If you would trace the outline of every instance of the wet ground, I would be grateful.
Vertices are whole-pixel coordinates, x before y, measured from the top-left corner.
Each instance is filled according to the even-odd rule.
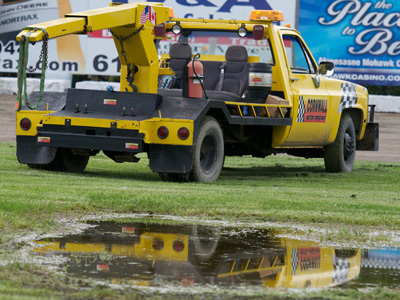
[[[315,242],[299,240],[281,229],[268,228],[262,229],[206,226],[202,225],[183,224],[150,218],[137,220],[127,223],[101,222],[88,222],[90,226],[81,233],[35,241],[30,249],[30,255],[36,256],[43,264],[55,266],[70,276],[91,278],[107,284],[142,286],[161,288],[187,288],[196,287],[209,290],[218,289],[261,290],[278,290],[326,287],[361,289],[384,287],[400,289],[400,249],[390,248],[365,249],[355,248],[339,248],[322,246]]]

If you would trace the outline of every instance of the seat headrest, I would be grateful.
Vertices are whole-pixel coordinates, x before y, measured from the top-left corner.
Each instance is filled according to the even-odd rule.
[[[248,60],[248,56],[247,49],[243,46],[229,46],[225,54],[225,57],[226,61],[237,62],[247,62]]]
[[[192,53],[189,44],[185,43],[174,43],[176,44],[172,44],[170,49],[169,54],[171,59],[191,59],[192,57]]]

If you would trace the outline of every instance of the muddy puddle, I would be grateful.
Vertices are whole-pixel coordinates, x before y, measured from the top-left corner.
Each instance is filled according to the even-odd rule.
[[[236,289],[252,290],[329,287],[365,289],[383,286],[390,288],[400,288],[400,249],[389,248],[371,249],[348,249],[329,247],[321,247],[318,243],[298,240],[294,238],[283,238],[280,230],[270,229],[255,229],[220,227],[193,225],[172,225],[141,220],[131,223],[93,222],[83,233],[54,238],[48,238],[36,241],[30,253],[37,256],[47,264],[54,264],[70,276],[87,277],[109,284],[118,284],[167,288],[173,286]]]

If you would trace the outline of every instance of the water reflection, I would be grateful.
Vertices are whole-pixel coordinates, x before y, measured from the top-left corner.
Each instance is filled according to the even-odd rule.
[[[142,222],[128,224],[116,223],[96,223],[82,234],[65,236],[60,238],[51,238],[37,241],[33,251],[36,255],[47,256],[60,255],[69,258],[62,263],[67,272],[75,275],[102,279],[112,283],[119,283],[152,286],[164,286],[168,283],[189,286],[200,284],[214,285],[229,288],[251,287],[251,289],[325,287],[346,284],[351,287],[376,286],[386,284],[380,280],[380,270],[387,266],[397,269],[389,275],[392,280],[391,287],[399,288],[400,258],[400,251],[392,249],[385,250],[336,249],[332,247],[320,247],[316,243],[286,238],[278,238],[274,229],[255,230],[232,228],[221,228],[193,225],[166,225]]]

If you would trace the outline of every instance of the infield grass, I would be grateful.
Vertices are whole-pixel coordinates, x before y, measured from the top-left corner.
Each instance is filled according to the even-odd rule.
[[[143,154],[139,163],[135,164],[129,163],[119,164],[115,163],[103,155],[92,156],[84,173],[78,174],[35,170],[17,162],[14,143],[0,143],[0,229],[5,230],[32,229],[53,226],[56,217],[89,214],[146,212],[203,218],[239,220],[293,222],[303,224],[317,224],[379,226],[394,229],[400,229],[400,164],[364,162],[356,162],[355,169],[352,173],[342,173],[334,174],[325,172],[322,159],[306,159],[282,156],[268,157],[264,159],[247,157],[227,157],[223,171],[217,182],[207,184],[162,182],[157,175],[149,170],[147,157]]]

